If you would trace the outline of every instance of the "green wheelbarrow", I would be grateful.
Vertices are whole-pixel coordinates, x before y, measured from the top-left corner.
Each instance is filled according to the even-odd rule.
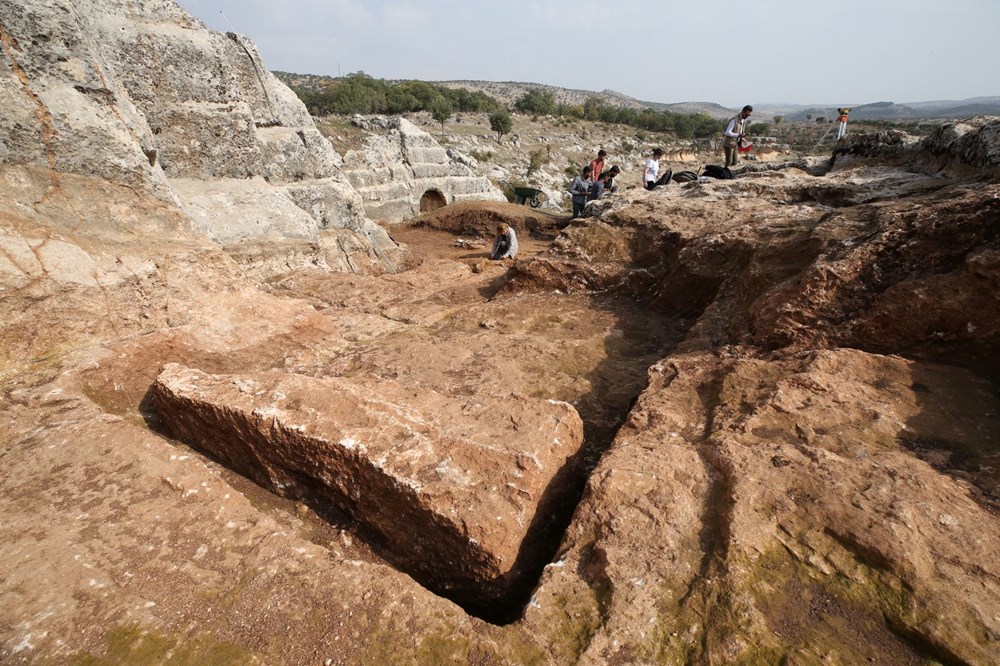
[[[520,204],[526,204],[533,208],[537,208],[541,206],[544,196],[545,196],[542,190],[528,187],[514,186],[507,181],[503,181],[503,185],[512,195],[515,203]]]

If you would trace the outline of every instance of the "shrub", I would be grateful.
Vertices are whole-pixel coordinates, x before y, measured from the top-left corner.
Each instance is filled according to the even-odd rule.
[[[503,135],[510,132],[513,127],[513,121],[508,111],[502,109],[490,115],[489,119],[491,130],[497,133],[497,142],[500,143]]]
[[[530,178],[532,174],[538,170],[549,161],[548,152],[543,148],[539,147],[529,152],[529,165],[526,174],[526,178]]]

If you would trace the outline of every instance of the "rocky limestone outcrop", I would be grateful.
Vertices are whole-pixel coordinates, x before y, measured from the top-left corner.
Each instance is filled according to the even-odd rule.
[[[453,158],[427,133],[405,118],[376,116],[370,117],[355,116],[353,122],[374,135],[367,138],[365,149],[348,151],[344,157],[343,171],[362,198],[365,212],[372,218],[392,222],[398,222],[423,212],[428,212],[447,204],[472,200],[505,201],[503,194],[485,178],[477,175],[460,159]]]
[[[996,549],[1000,426],[995,383],[1000,322],[1000,211],[996,210],[998,172],[983,159],[995,143],[992,120],[975,124],[942,162],[934,139],[923,148],[898,136],[858,138],[852,160],[841,160],[822,178],[793,170],[747,170],[734,182],[694,183],[608,201],[600,220],[576,221],[548,255],[518,264],[505,289],[611,290],[696,319],[676,353],[650,368],[649,385],[593,474],[556,566],[547,568],[523,622],[539,630],[572,615],[581,634],[563,646],[567,658],[583,663],[906,663],[913,660],[990,664],[999,643]]]
[[[338,172],[342,160],[314,126],[301,102],[266,70],[254,45],[241,35],[212,33],[172,2],[135,2],[34,0],[28,4],[5,2],[0,6],[4,63],[0,125],[2,165],[48,169],[54,189],[64,173],[106,180],[147,192],[190,215],[195,229],[221,245],[256,243],[259,249],[253,271],[272,274],[301,264],[329,265],[333,269],[393,270],[402,257],[384,231],[365,217],[359,196]]]
[[[747,170],[737,179],[621,194],[608,200],[600,218],[575,221],[545,253],[502,265],[434,230],[399,228],[400,238],[422,248],[427,261],[399,275],[357,275],[298,269],[253,298],[245,274],[207,239],[197,267],[170,263],[177,297],[156,302],[157,331],[137,332],[121,304],[97,306],[87,290],[67,318],[92,316],[92,325],[121,335],[97,345],[73,342],[73,357],[49,354],[28,367],[6,364],[0,407],[0,567],[0,660],[15,662],[108,660],[124,663],[181,655],[200,662],[323,663],[942,663],[992,664],[1000,640],[996,509],[1000,461],[995,342],[995,173],[965,165],[936,169],[919,159],[864,157],[826,169]],[[217,445],[251,438],[235,428],[279,406],[305,433],[265,428],[266,437],[307,446],[310,405],[332,405],[336,387],[364,388],[358,402],[402,395],[424,418],[489,432],[448,410],[516,393],[572,403],[584,424],[585,469],[592,470],[578,505],[568,499],[538,555],[545,564],[524,604],[497,623],[486,622],[404,574],[360,522],[267,492],[237,472],[246,456],[223,465],[168,437],[151,390],[165,362],[229,378],[222,401],[174,410],[206,434],[215,432],[198,418],[247,401]],[[239,391],[232,377],[320,390],[314,401]],[[901,324],[878,313],[909,311],[935,327]],[[64,233],[101,216],[62,212]],[[137,201],[124,187],[101,198],[122,208]],[[65,250],[53,236],[45,245],[18,251],[58,256]],[[28,204],[43,197],[48,180],[18,196]],[[94,247],[120,237],[108,229],[92,230]],[[453,210],[456,229],[468,224],[469,204]],[[312,492],[305,474],[276,475]],[[435,212],[434,226],[446,227],[446,208]],[[487,424],[509,433],[513,423],[489,420]],[[288,449],[261,448],[272,460]]]
[[[923,146],[926,151],[936,156],[946,157],[945,166],[958,167],[964,165],[972,168],[996,172],[1000,169],[1000,119],[989,116],[982,116],[954,123],[942,125],[923,141]]]

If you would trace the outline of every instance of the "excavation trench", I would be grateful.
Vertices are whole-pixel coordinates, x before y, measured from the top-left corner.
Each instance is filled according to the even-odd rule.
[[[507,266],[485,260],[485,242],[460,242],[450,233],[425,228],[393,231],[423,263],[407,273],[391,276],[294,276],[274,286],[277,292],[311,300],[349,342],[330,352],[321,341],[289,342],[277,376],[290,369],[303,378],[297,387],[270,385],[264,374],[230,366],[218,386],[247,385],[265,387],[206,398],[153,391],[153,401],[169,432],[269,490],[308,505],[318,518],[363,540],[375,560],[382,559],[481,619],[502,625],[519,617],[543,569],[552,559],[579,500],[588,475],[610,443],[646,382],[646,369],[667,354],[685,334],[687,322],[654,312],[628,297],[614,294],[498,293],[506,278]],[[384,425],[396,416],[370,413],[374,402],[401,405],[430,423],[419,435],[446,433],[422,462],[401,471],[392,468],[394,456],[414,457],[412,450],[398,448],[398,441],[412,436],[408,426]],[[465,475],[485,479],[487,497],[516,488],[521,513],[510,516],[489,508],[492,497],[461,498],[461,483],[450,489],[439,473],[430,483],[426,470],[440,462],[458,466]],[[385,439],[381,462],[371,463],[355,451],[320,461],[299,459],[354,439],[342,433],[364,419],[380,424],[364,430],[365,436]],[[556,455],[549,444],[535,442],[547,422],[561,420],[563,429],[551,441],[565,447],[570,426],[561,403],[572,405],[583,424],[577,448]],[[355,395],[328,408],[348,413],[324,440],[323,429],[295,421],[296,410],[324,411],[328,396],[338,392]],[[507,447],[498,461],[463,457],[462,446],[482,447]],[[547,248],[548,240],[523,238],[523,258]],[[198,382],[176,370],[174,385],[188,388]],[[248,391],[265,401],[237,406]],[[286,415],[263,423],[256,415],[273,411]],[[268,396],[301,396],[272,404]],[[497,529],[518,542],[501,543]],[[370,459],[378,457],[369,439]],[[539,478],[529,479],[540,464]]]

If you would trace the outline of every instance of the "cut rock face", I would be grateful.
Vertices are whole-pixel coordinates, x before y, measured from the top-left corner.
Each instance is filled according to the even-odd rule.
[[[428,587],[465,605],[484,608],[509,602],[533,582],[524,578],[539,566],[533,545],[542,536],[553,513],[559,514],[580,480],[573,458],[583,442],[582,421],[573,407],[566,403],[511,395],[459,399],[378,379],[315,378],[276,372],[245,377],[212,375],[176,364],[167,364],[153,386],[153,401],[164,424],[178,437],[193,444],[267,488],[290,498],[331,502],[374,530],[382,538],[388,558]]]

